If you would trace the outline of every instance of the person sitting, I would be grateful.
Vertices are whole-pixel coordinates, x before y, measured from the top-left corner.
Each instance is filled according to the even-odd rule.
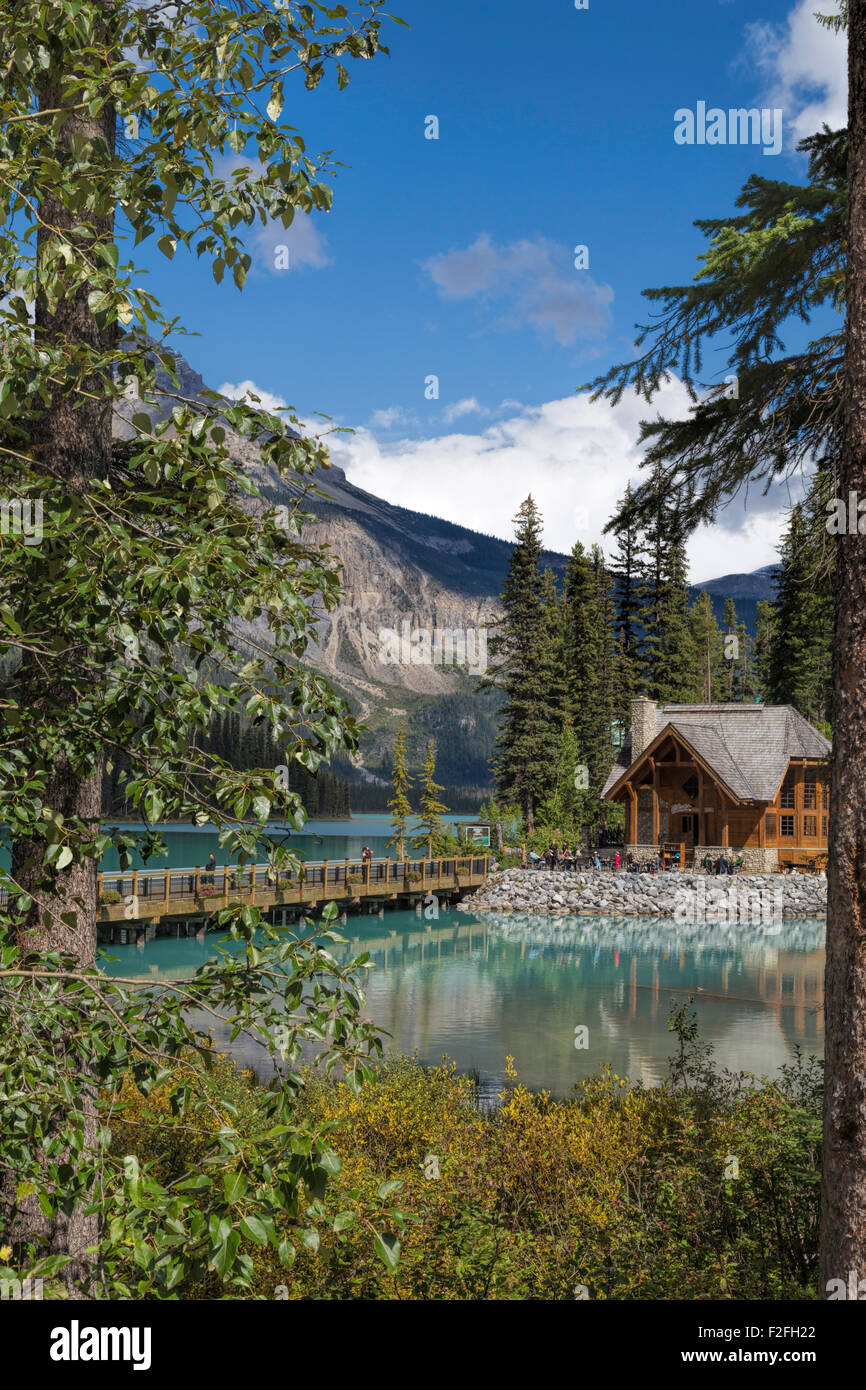
[[[530,849],[529,856],[531,866],[537,869],[540,868],[544,860],[541,855],[537,854],[534,850]]]
[[[593,864],[593,868],[600,871],[602,867],[600,859],[597,850],[593,852],[592,862]]]

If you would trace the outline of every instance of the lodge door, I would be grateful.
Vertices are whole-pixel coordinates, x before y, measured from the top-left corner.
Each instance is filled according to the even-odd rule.
[[[699,817],[698,813],[682,814],[681,821],[681,838],[688,848],[694,848],[698,841],[700,832],[699,827]]]

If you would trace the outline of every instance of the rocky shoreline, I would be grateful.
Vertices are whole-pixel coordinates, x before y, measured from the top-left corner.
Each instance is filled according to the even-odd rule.
[[[826,875],[745,874],[718,876],[672,872],[654,874],[600,871],[588,873],[511,868],[491,874],[483,886],[462,901],[462,910],[541,914],[642,915],[672,917],[681,922],[708,920],[763,920],[782,917],[826,917]]]

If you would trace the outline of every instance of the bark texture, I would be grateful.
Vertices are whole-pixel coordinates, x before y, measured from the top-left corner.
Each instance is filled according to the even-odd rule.
[[[97,864],[92,858],[59,874],[55,892],[37,889],[45,846],[40,841],[19,841],[12,846],[12,875],[17,884],[34,895],[34,904],[19,934],[19,944],[28,951],[57,950],[74,955],[79,966],[93,966],[96,956]],[[70,492],[82,491],[109,471],[111,456],[111,412],[104,378],[95,373],[80,380],[73,389],[54,386],[51,401],[34,435],[33,445],[40,472],[62,481]],[[71,1298],[84,1298],[92,1288],[92,1259],[84,1253],[99,1237],[98,1217],[78,1210],[47,1219],[33,1197],[16,1202],[14,1175],[6,1175],[0,1187],[0,1208],[6,1233],[14,1242],[36,1240],[42,1253],[72,1254],[75,1259],[62,1275]],[[33,737],[37,740],[40,722],[61,726],[84,680],[92,688],[93,676],[84,663],[85,654],[69,647],[69,633],[57,632],[67,642],[63,669],[53,669],[30,655],[25,657],[17,678],[26,706],[34,712]],[[101,352],[114,341],[114,327],[99,328],[88,307],[89,284],[62,298],[53,311],[42,294],[36,294],[35,340],[75,354],[82,344]],[[66,818],[80,817],[98,825],[101,810],[102,756],[85,776],[64,758],[58,758],[43,800]],[[113,239],[114,213],[99,219],[91,214],[67,210],[60,199],[49,192],[40,203],[38,241],[40,259],[59,236],[79,254],[92,260],[92,242],[75,236],[70,229],[78,223],[87,223],[100,241]],[[61,142],[68,147],[74,135],[115,148],[116,111],[111,103],[94,117],[71,109],[62,129]],[[58,75],[50,75],[39,95],[40,110],[74,107],[75,96],[62,91]],[[86,1077],[82,1097],[84,1145],[91,1149],[96,1139],[96,1091]],[[62,1042],[53,1043],[58,1069],[70,1065],[72,1050]],[[46,535],[38,556],[45,565],[51,562],[51,535]],[[76,925],[62,921],[62,913],[76,913]],[[41,762],[40,748],[34,747],[34,764]],[[57,54],[58,74],[63,55]]]
[[[838,540],[833,700],[833,744],[825,998],[825,1080],[820,1293],[826,1297],[829,1280],[866,1277],[866,537],[857,533],[857,516]],[[866,499],[866,0],[851,0],[849,15],[849,103],[847,304],[844,412],[839,495],[848,504],[851,491]]]

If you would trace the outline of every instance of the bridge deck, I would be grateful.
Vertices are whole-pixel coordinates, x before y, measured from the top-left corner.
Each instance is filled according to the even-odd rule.
[[[452,894],[485,882],[488,860],[486,855],[435,859],[320,862],[306,864],[299,873],[288,870],[273,871],[266,865],[250,866],[242,870],[230,867],[177,869],[139,870],[98,874],[99,922],[156,922],[165,917],[207,916],[232,903],[251,904],[265,910],[275,907],[323,905],[331,900],[343,906],[374,900],[383,902],[441,893]],[[119,895],[119,901],[104,901],[106,894]]]

